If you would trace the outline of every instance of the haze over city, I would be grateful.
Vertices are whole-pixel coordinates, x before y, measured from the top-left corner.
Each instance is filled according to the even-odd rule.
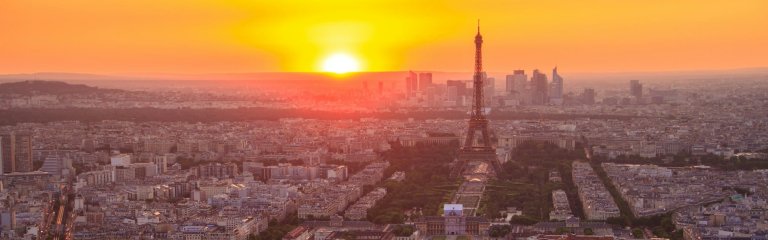
[[[490,1],[355,1],[337,0],[315,1],[180,1],[0,0],[0,240],[58,239],[285,240],[610,240],[639,239],[704,240],[768,239],[768,62],[767,1],[746,0],[718,1]]]

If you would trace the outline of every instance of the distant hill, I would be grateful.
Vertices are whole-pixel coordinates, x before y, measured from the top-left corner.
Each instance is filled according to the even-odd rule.
[[[34,73],[24,73],[4,74],[0,74],[0,82],[12,82],[32,80],[33,81],[37,80],[56,81],[62,81],[70,83],[73,82],[82,83],[83,81],[114,80],[137,80],[135,78],[113,75],[103,75],[83,73],[50,72],[38,72]]]
[[[20,94],[24,95],[39,94],[63,95],[70,94],[87,94],[113,92],[118,92],[123,90],[105,89],[79,84],[70,84],[65,82],[55,81],[48,81],[35,80],[31,81],[27,81],[4,83],[0,84],[0,94]]]

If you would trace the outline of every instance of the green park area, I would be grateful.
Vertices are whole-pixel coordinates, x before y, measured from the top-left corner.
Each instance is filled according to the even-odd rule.
[[[512,160],[503,164],[496,179],[490,181],[481,200],[479,211],[481,215],[492,218],[501,217],[500,212],[508,207],[514,207],[523,211],[523,216],[514,218],[513,222],[528,224],[548,220],[548,214],[552,207],[551,192],[557,189],[564,189],[572,202],[572,208],[577,216],[581,216],[581,210],[577,195],[570,178],[570,165],[573,160],[583,159],[583,155],[578,151],[571,151],[546,143],[527,142],[519,145],[514,151]],[[461,179],[450,178],[451,163],[455,157],[458,143],[447,145],[419,145],[408,147],[394,143],[392,149],[383,154],[384,158],[392,163],[386,175],[399,171],[406,171],[406,180],[401,182],[385,181],[382,185],[388,189],[388,195],[368,212],[368,219],[376,223],[401,223],[407,218],[405,211],[416,209],[414,217],[421,213],[425,215],[439,215],[440,205],[451,201],[452,195],[460,185]],[[562,175],[563,182],[549,182],[548,177],[551,170],[558,170]],[[477,200],[462,198],[458,201],[469,203]]]
[[[573,160],[584,159],[583,153],[560,148],[552,144],[536,142],[524,142],[514,149],[511,160],[502,164],[495,180],[490,181],[486,188],[485,194],[481,202],[480,213],[491,218],[502,217],[500,211],[506,210],[510,206],[522,211],[522,216],[513,218],[512,222],[520,224],[530,224],[548,220],[548,215],[552,208],[551,191],[558,189],[565,190],[571,202],[571,207],[575,215],[581,216],[581,208],[576,194],[576,189],[571,180],[571,164]],[[562,182],[549,182],[549,172],[557,170],[561,174]]]
[[[447,145],[438,145],[420,144],[410,147],[402,146],[397,143],[392,143],[392,149],[382,155],[391,164],[384,176],[388,176],[397,171],[405,171],[406,179],[400,182],[388,180],[381,183],[387,190],[387,195],[368,211],[368,219],[375,223],[403,223],[406,219],[405,211],[414,210],[412,217],[418,217],[420,213],[427,215],[438,215],[442,203],[449,202],[453,193],[457,190],[460,183],[459,179],[450,178],[451,162],[455,159],[458,142]]]

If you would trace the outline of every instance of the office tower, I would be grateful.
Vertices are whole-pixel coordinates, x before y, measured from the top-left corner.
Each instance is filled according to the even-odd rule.
[[[524,92],[528,86],[528,76],[525,74],[524,70],[515,70],[513,75],[514,85],[514,90],[518,92]]]
[[[0,158],[2,158],[2,166],[0,166],[2,173],[21,172],[28,172],[33,171],[32,154],[32,142],[31,135],[26,133],[18,133],[13,132],[0,135]]]
[[[419,73],[418,91],[422,92],[426,92],[428,88],[432,85],[432,73]]]
[[[363,81],[363,86],[364,92],[369,92],[369,88],[368,81]]]
[[[506,75],[506,91],[508,95],[512,97],[513,101],[517,102],[517,104],[526,104],[530,103],[530,93],[529,89],[528,78],[524,70],[515,70],[512,75]]]
[[[639,80],[631,80],[630,83],[630,94],[634,97],[638,99],[642,98],[642,91],[643,93],[642,85]]]
[[[531,86],[532,96],[531,103],[537,105],[543,105],[548,103],[548,86],[547,79],[546,75],[540,72],[537,68],[533,73],[531,80]]]
[[[383,83],[384,82],[380,81],[378,83],[378,92],[380,95],[383,94]]]
[[[457,87],[455,86],[446,85],[446,97],[445,95],[446,100],[454,103],[455,106],[458,100],[458,94]]]
[[[416,82],[417,80],[417,74],[410,70],[406,78],[406,96],[409,97],[410,97],[416,94],[413,93],[417,90]]]
[[[447,80],[446,85],[447,90],[448,94],[448,100],[451,101],[455,101],[457,106],[458,105],[463,105],[463,101],[462,100],[467,94],[467,87],[465,82],[461,80]]]
[[[561,105],[563,101],[563,78],[559,75],[557,71],[557,67],[555,67],[552,72],[552,80],[550,88],[549,97],[550,101],[552,104]]]
[[[467,86],[465,81],[459,80],[447,80],[446,82],[446,86],[449,87],[455,87],[456,89],[457,96],[461,97],[467,95]]]
[[[527,76],[524,71],[525,70],[515,70],[512,75],[507,75],[506,78],[506,92],[509,93],[521,93],[526,90],[525,89],[527,84]]]
[[[430,86],[421,90],[422,94],[426,97],[426,102],[429,106],[433,106],[437,105],[438,93],[438,89],[434,86]]]
[[[157,172],[161,174],[167,172],[167,156],[163,155],[164,156],[154,156],[153,161],[154,164],[157,168]]]
[[[582,103],[586,104],[591,105],[595,103],[595,90],[591,88],[585,88],[581,96],[581,99]]]
[[[493,105],[493,98],[495,95],[495,78],[490,78],[484,75],[484,83],[483,87],[484,95],[484,102],[486,107],[494,106]]]
[[[522,90],[516,83],[516,81],[517,83],[522,76],[523,80],[523,83],[525,83],[527,77],[525,77],[525,72],[522,70],[515,70],[514,74],[510,74],[506,76],[506,88],[504,88],[505,92],[509,93],[507,94],[512,94]],[[523,88],[525,88],[525,85],[523,85]]]

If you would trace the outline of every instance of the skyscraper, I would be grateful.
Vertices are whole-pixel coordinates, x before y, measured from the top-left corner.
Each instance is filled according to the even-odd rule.
[[[493,106],[493,98],[495,95],[495,78],[489,77],[484,73],[483,75],[484,77],[484,84],[483,88],[484,94],[483,93],[484,99],[484,106],[489,107]]]
[[[463,105],[463,99],[467,94],[467,87],[465,82],[460,80],[447,80],[446,85],[448,100],[451,101],[455,101],[456,105],[460,106]]]
[[[153,162],[157,169],[157,172],[162,174],[163,173],[167,172],[167,156],[163,155],[164,156],[156,156],[153,158]]]
[[[418,90],[418,91],[422,92],[426,92],[428,88],[432,85],[432,73],[428,73],[424,72],[426,73],[419,73]]]
[[[632,80],[631,79],[629,89],[630,87],[630,94],[637,99],[638,99],[642,98],[643,92],[643,87],[639,80]]]
[[[412,71],[409,71],[408,75],[406,78],[406,93],[407,97],[409,97],[414,96],[416,91],[417,91],[417,83],[418,79],[416,73]]]
[[[512,75],[507,75],[506,78],[506,92],[509,93],[520,93],[524,91],[526,87],[527,83],[527,76],[524,71],[525,70],[515,70]]]
[[[591,105],[595,103],[595,90],[591,88],[585,88],[581,96],[581,100],[583,104]]]
[[[531,103],[535,105],[543,105],[548,103],[548,86],[547,79],[546,75],[540,72],[537,68],[533,73],[531,80],[531,86],[532,96]]]
[[[32,145],[31,134],[12,132],[0,135],[0,158],[2,158],[2,163],[0,167],[2,173],[21,172],[28,172],[33,171],[32,154]]]
[[[557,71],[557,67],[555,67],[552,72],[552,81],[550,87],[549,97],[550,103],[557,105],[561,105],[563,102],[563,78],[559,75]]]

